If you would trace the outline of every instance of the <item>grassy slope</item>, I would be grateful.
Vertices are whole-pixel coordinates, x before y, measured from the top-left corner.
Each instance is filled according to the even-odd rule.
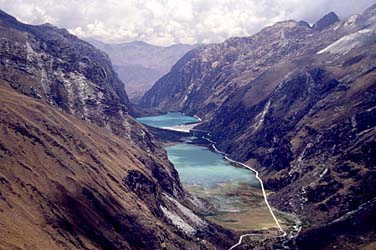
[[[133,248],[144,249],[153,244],[164,244],[168,247],[170,243],[163,243],[165,238],[173,239],[176,235],[167,229],[161,230],[165,225],[153,215],[146,202],[142,200],[125,185],[122,180],[129,170],[139,170],[152,180],[151,174],[138,159],[144,153],[135,151],[126,141],[115,136],[107,130],[85,122],[59,111],[36,100],[17,93],[4,85],[0,85],[0,205],[0,249],[128,249]],[[174,247],[179,246],[179,239],[174,243]]]

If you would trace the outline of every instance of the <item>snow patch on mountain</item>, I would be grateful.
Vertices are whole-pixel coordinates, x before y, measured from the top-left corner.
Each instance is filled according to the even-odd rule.
[[[366,28],[345,36],[341,38],[327,47],[317,53],[318,54],[322,54],[328,52],[328,53],[341,54],[346,54],[356,47],[363,46],[369,43],[375,42],[376,40],[376,25],[371,26],[373,27]]]

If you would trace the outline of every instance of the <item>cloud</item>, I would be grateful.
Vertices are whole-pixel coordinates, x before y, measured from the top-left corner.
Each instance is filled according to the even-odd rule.
[[[66,28],[76,35],[85,38],[90,37],[109,42],[119,42],[135,40],[142,40],[153,44],[166,45],[177,43],[203,43],[220,42],[227,38],[234,36],[245,36],[253,34],[265,26],[273,24],[274,22],[288,19],[305,20],[312,23],[329,11],[334,11],[342,17],[361,12],[368,7],[373,4],[374,0],[333,0],[329,1],[325,0],[125,0],[65,0],[61,1],[53,0],[0,0],[0,8],[15,16],[22,21],[33,24],[51,23],[57,26]]]

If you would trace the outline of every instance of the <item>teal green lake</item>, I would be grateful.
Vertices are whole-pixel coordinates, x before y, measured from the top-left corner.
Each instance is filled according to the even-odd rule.
[[[213,188],[218,185],[225,184],[249,184],[258,187],[259,183],[252,172],[246,169],[234,167],[222,158],[224,157],[217,153],[211,151],[205,147],[182,143],[172,146],[166,148],[169,160],[173,163],[178,172],[183,185],[188,186],[200,186],[204,188]]]
[[[155,127],[159,128],[164,127],[171,127],[179,125],[194,123],[198,122],[200,121],[196,118],[191,116],[182,115],[184,114],[177,112],[170,112],[164,115],[146,117],[142,117],[135,119],[139,122],[143,124],[147,125],[151,127]]]
[[[218,185],[223,184],[246,184],[258,187],[259,183],[252,172],[246,169],[234,167],[228,162],[224,160],[222,155],[214,152],[210,150],[206,147],[194,145],[186,143],[180,143],[166,148],[169,160],[173,163],[178,172],[183,185],[188,186],[196,186],[204,188],[213,188]],[[137,121],[152,127],[170,127],[185,124],[199,122],[198,118],[184,115],[178,112],[170,112],[164,115],[137,118]]]
[[[247,169],[234,166],[224,159],[222,155],[211,150],[207,147],[188,143],[194,141],[194,137],[186,138],[185,143],[179,143],[175,145],[166,147],[167,155],[170,161],[174,164],[175,168],[178,172],[180,179],[185,189],[192,194],[193,199],[205,209],[202,212],[205,217],[213,222],[230,229],[235,230],[254,230],[274,227],[274,221],[264,203],[263,197],[260,188],[260,184],[253,172]],[[199,122],[196,118],[184,115],[180,113],[169,113],[165,115],[139,118],[137,120],[142,123],[154,127],[170,127],[185,124]]]

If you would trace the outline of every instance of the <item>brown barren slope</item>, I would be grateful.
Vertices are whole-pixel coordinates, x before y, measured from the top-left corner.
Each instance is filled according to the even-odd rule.
[[[144,152],[138,152],[124,140],[105,129],[85,122],[65,113],[59,111],[36,100],[20,94],[2,84],[0,88],[0,217],[0,249],[161,249],[165,247],[169,249],[196,249],[196,243],[184,239],[176,228],[170,226],[161,214],[160,205],[173,208],[162,199],[162,188],[151,172],[152,167],[147,162],[142,163],[140,159],[147,159]],[[141,176],[142,182],[131,182],[138,179],[133,176]]]

